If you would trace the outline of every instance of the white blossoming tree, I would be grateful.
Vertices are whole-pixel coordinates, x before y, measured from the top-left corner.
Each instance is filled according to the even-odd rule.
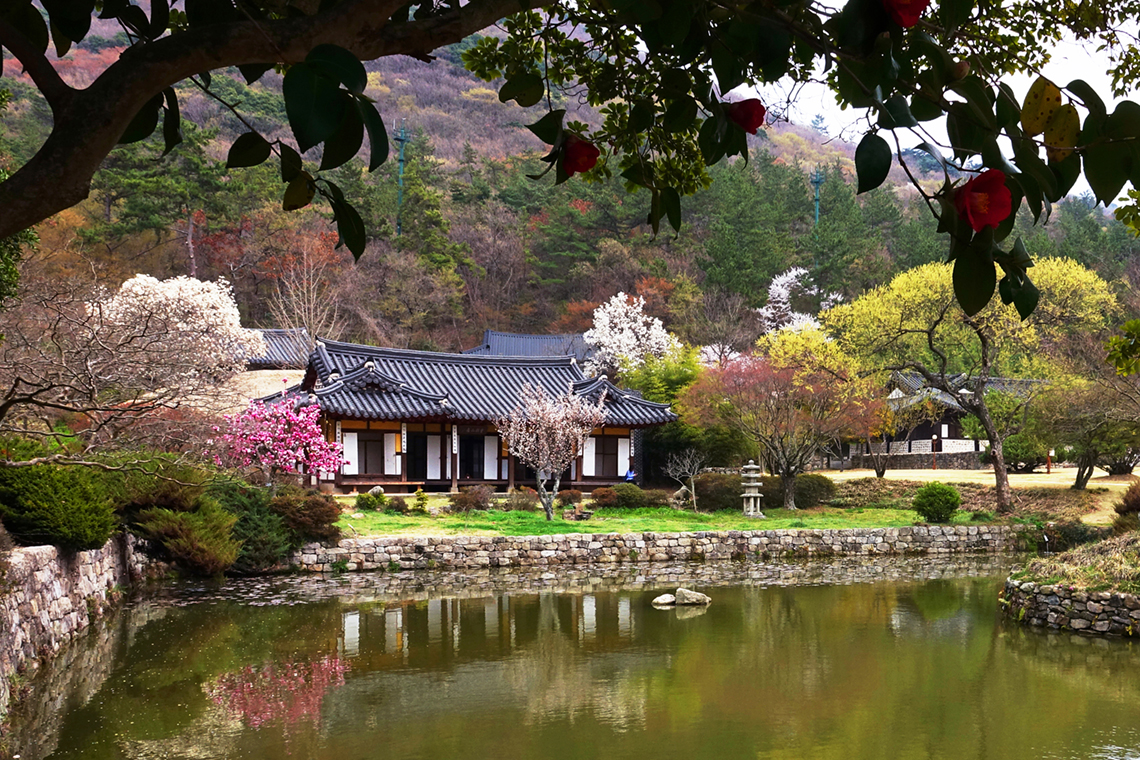
[[[820,324],[813,316],[795,310],[791,301],[798,296],[812,296],[821,298],[821,309],[826,309],[838,304],[842,297],[834,293],[825,293],[804,281],[809,271],[801,267],[794,267],[773,278],[769,286],[767,304],[763,307],[757,310],[765,333],[770,333],[785,329],[796,331],[813,328],[818,329]]]
[[[537,491],[548,521],[553,519],[553,501],[558,492],[561,477],[582,450],[591,432],[605,422],[604,396],[595,403],[569,390],[558,396],[548,396],[542,388],[525,385],[520,394],[520,404],[507,416],[496,422],[500,434],[507,444],[509,452],[536,472]]]
[[[619,292],[595,310],[593,316],[593,327],[584,334],[584,340],[595,349],[593,359],[584,367],[588,374],[598,374],[638,368],[649,357],[661,358],[680,349],[680,342],[664,328],[661,320],[644,314],[645,298],[628,296],[623,292]]]
[[[248,356],[266,350],[261,334],[243,329],[229,285],[224,281],[213,283],[181,277],[163,282],[141,274],[111,294],[94,283],[61,282],[50,277],[24,274],[18,299],[0,314],[0,331],[5,339],[0,345],[0,435],[12,434],[60,444],[51,455],[6,464],[29,464],[48,461],[89,463],[93,452],[141,444],[167,449],[186,449],[195,445],[195,438],[208,421],[208,401],[216,396],[217,385],[242,370]]]

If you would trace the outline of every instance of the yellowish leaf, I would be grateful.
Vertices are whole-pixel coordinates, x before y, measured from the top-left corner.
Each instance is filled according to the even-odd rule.
[[[1044,138],[1047,156],[1050,161],[1059,162],[1071,155],[1080,133],[1080,117],[1074,105],[1067,104],[1056,110],[1044,130]]]
[[[1021,112],[1021,124],[1026,136],[1032,137],[1043,132],[1061,105],[1062,100],[1060,89],[1049,80],[1043,77],[1038,77],[1027,94]]]

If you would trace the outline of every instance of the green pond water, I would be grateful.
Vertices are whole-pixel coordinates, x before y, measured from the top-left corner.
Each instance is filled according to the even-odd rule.
[[[738,562],[532,573],[411,573],[237,581],[220,587],[180,586],[130,605],[44,669],[18,707],[9,747],[24,760],[43,758],[299,758],[312,760],[415,759],[759,758],[775,760],[893,758],[1140,758],[1140,649],[1129,643],[1023,630],[996,615],[996,595],[1013,559],[863,559],[773,566]],[[649,600],[682,582],[714,597],[708,609],[658,610]]]

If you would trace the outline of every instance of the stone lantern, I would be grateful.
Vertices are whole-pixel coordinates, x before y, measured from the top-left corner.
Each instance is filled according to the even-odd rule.
[[[748,464],[742,468],[742,483],[744,492],[741,496],[743,505],[743,516],[765,519],[765,515],[761,512],[761,504],[763,496],[760,490],[761,469],[753,460],[749,460]]]

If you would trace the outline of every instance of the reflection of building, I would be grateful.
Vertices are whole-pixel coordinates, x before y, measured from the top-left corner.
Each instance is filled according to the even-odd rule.
[[[586,378],[573,356],[515,357],[452,354],[373,347],[329,341],[318,341],[301,384],[288,390],[288,397],[304,404],[306,398],[319,402],[328,438],[343,443],[346,463],[339,472],[322,474],[323,481],[345,490],[381,484],[393,491],[457,489],[460,485],[482,483],[505,488],[534,478],[507,450],[495,427],[495,420],[510,414],[517,405],[524,385],[539,386],[554,395],[569,390],[590,400],[604,399],[607,424],[594,432],[564,481],[566,487],[590,488],[623,481],[636,456],[636,431],[677,419],[666,405],[646,401],[639,394],[617,388],[605,378]]]

